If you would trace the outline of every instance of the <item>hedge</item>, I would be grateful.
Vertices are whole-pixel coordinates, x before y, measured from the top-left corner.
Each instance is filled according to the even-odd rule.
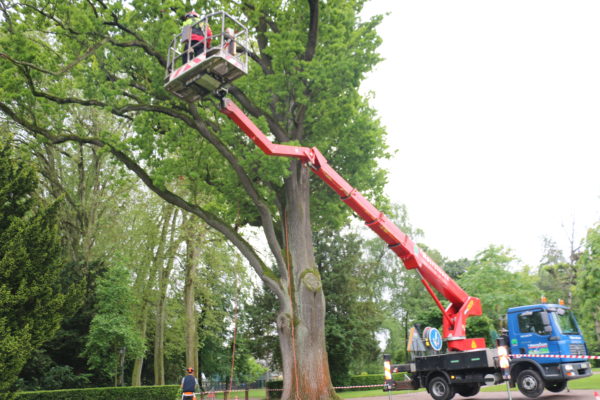
[[[348,386],[358,386],[379,385],[383,385],[385,378],[383,374],[371,374],[367,375],[355,375],[351,376],[350,383]],[[279,381],[266,381],[267,395],[268,400],[273,400],[280,399],[282,393],[280,390],[276,391],[270,391],[270,390],[283,388],[283,381],[277,380]],[[404,380],[405,373],[394,373],[392,376],[394,380]],[[351,391],[372,390],[374,388],[357,388],[353,389],[346,389],[336,390],[339,392],[348,390]]]
[[[167,386],[149,386],[127,387],[112,387],[45,391],[19,392],[15,393],[15,400],[126,400],[179,400],[180,389],[178,385],[169,385]],[[0,400],[7,400],[10,398],[8,394],[0,394]]]

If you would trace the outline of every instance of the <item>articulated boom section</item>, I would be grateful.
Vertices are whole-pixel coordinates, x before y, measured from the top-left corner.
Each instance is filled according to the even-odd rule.
[[[317,148],[313,148],[275,144],[270,141],[238,107],[230,99],[222,99],[222,111],[244,131],[251,140],[268,155],[298,158],[338,194],[344,202],[358,214],[375,233],[379,235],[402,260],[407,269],[416,269],[420,275],[422,283],[433,298],[443,315],[443,336],[447,341],[449,350],[458,351],[485,348],[485,342],[483,338],[467,339],[465,329],[466,321],[469,316],[481,315],[481,307],[479,298],[471,297],[432,260],[405,234],[397,226],[375,207],[334,170],[330,167],[325,158]],[[430,285],[439,291],[451,303],[445,309],[430,286]]]

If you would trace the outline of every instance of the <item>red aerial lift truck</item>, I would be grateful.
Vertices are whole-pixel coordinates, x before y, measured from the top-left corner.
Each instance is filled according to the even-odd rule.
[[[539,304],[508,309],[508,330],[502,337],[503,350],[512,353],[509,370],[503,369],[497,348],[487,348],[484,338],[466,338],[466,325],[468,317],[481,315],[482,310],[479,298],[468,295],[458,284],[387,217],[375,207],[332,168],[318,149],[272,143],[238,107],[235,103],[226,97],[228,84],[248,72],[248,30],[233,17],[222,11],[205,16],[200,23],[212,26],[212,37],[207,37],[202,54],[182,58],[181,43],[187,40],[185,30],[174,38],[169,50],[165,88],[184,100],[192,102],[208,95],[214,95],[221,100],[221,110],[267,155],[297,158],[337,193],[340,197],[401,259],[407,269],[415,270],[428,293],[442,313],[442,336],[433,328],[427,328],[428,342],[434,350],[427,355],[414,356],[412,363],[394,366],[398,372],[407,372],[410,380],[395,382],[389,378],[386,382],[386,389],[416,389],[424,386],[435,400],[450,400],[455,394],[475,396],[483,384],[495,384],[506,381],[530,398],[538,397],[545,388],[553,392],[564,390],[568,380],[591,375],[591,368],[586,346],[574,316],[566,306],[558,304]],[[446,343],[447,353],[439,353],[442,340]],[[433,288],[449,302],[444,306]]]

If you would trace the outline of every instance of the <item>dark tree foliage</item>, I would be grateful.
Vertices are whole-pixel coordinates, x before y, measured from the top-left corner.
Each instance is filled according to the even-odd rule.
[[[258,359],[265,360],[273,371],[281,371],[282,366],[281,353],[277,333],[276,318],[278,305],[276,297],[268,290],[265,287],[262,292],[255,295],[253,303],[246,306],[246,335],[257,339],[247,343],[252,354]]]
[[[56,223],[56,205],[45,207],[40,200],[36,198],[37,178],[36,173],[30,161],[20,153],[20,149],[4,136],[0,149],[0,391],[9,390],[32,352],[54,336],[62,318],[65,296],[61,283],[61,276],[63,269]]]
[[[361,244],[365,241],[357,233],[342,234],[338,231],[328,231],[324,230],[314,234],[317,252],[316,263],[322,278],[324,292],[326,296],[326,342],[332,381],[335,386],[345,385],[349,383],[352,366],[370,363],[380,355],[376,333],[381,326],[383,319],[382,304],[376,301],[376,292],[377,279],[365,279],[376,267],[368,263],[363,256],[365,249]]]
[[[96,302],[96,280],[107,268],[100,262],[95,262],[84,272],[81,264],[71,263],[66,264],[65,271],[61,276],[63,287],[71,287],[79,280],[76,291],[71,290],[70,303],[75,305],[70,312],[65,313],[60,327],[53,338],[48,341],[37,351],[33,354],[31,359],[23,369],[19,377],[19,389],[26,390],[82,388],[89,386],[102,386],[108,383],[100,377],[89,373],[86,359],[83,354],[86,339],[94,313],[94,309]]]

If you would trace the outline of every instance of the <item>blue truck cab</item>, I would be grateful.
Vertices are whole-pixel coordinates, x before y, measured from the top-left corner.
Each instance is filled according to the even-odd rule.
[[[510,352],[513,356],[511,360],[511,369],[512,385],[516,384],[522,392],[529,397],[534,398],[540,395],[544,388],[554,392],[559,392],[566,388],[568,380],[586,377],[592,375],[590,362],[585,357],[576,357],[587,355],[587,348],[576,319],[569,307],[557,304],[543,304],[516,307],[508,309],[507,314],[508,335]]]

